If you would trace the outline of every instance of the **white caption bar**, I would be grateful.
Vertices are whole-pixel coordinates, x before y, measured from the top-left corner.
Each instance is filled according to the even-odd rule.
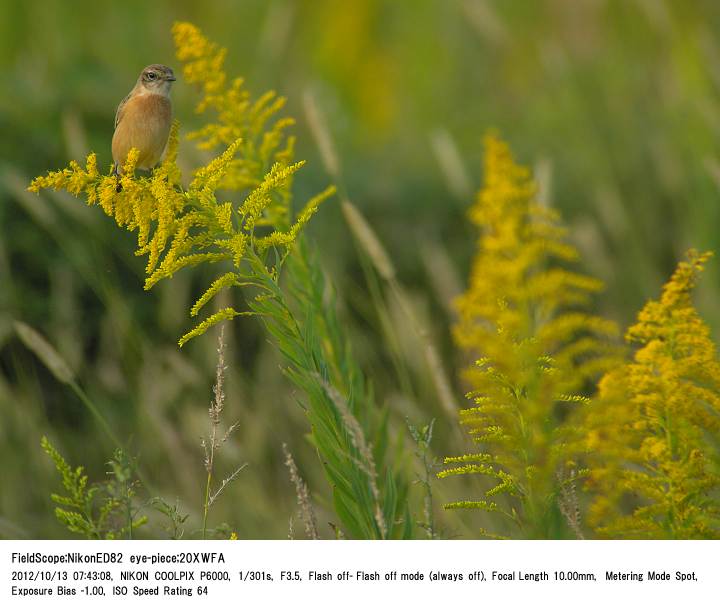
[[[135,541],[95,542],[71,541],[0,541],[0,607],[124,607],[195,606],[203,601],[231,603],[233,607],[275,607],[283,603],[318,608],[390,607],[395,602],[418,607],[435,607],[461,602],[477,607],[496,602],[507,608],[527,603],[542,607],[607,607],[611,602],[621,606],[676,607],[692,599],[717,598],[720,588],[717,559],[718,541],[652,542],[458,541],[410,542],[296,541]]]

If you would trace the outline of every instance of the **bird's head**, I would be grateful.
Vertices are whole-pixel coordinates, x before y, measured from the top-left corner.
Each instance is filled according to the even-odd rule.
[[[171,84],[176,80],[173,70],[166,66],[159,64],[152,64],[143,69],[138,80],[138,87],[143,89],[150,93],[164,95],[169,95]]]

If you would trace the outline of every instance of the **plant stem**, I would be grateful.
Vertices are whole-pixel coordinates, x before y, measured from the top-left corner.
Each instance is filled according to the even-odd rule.
[[[210,494],[212,475],[211,469],[208,473],[206,486],[204,500],[203,522],[202,529],[202,539],[205,540],[206,538],[207,524],[209,509],[209,504]]]
[[[124,450],[124,446],[115,435],[104,417],[99,410],[79,385],[75,381],[70,381],[69,385],[95,418],[96,418],[100,426],[103,431],[118,449]]]
[[[129,486],[127,480],[125,483],[125,495],[127,511],[128,527],[128,539],[133,540],[132,528],[133,530],[132,508],[130,494]]]

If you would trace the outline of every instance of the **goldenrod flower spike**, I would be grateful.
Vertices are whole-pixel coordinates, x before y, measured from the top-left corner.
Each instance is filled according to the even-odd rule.
[[[230,80],[224,71],[225,49],[209,41],[193,24],[180,22],[173,25],[173,35],[178,59],[183,63],[183,73],[186,81],[201,86],[202,97],[196,108],[198,114],[215,113],[216,120],[207,122],[204,127],[188,135],[189,139],[197,140],[199,148],[210,150],[227,146],[241,139],[238,156],[230,163],[230,169],[223,177],[221,188],[241,191],[258,186],[267,172],[277,163],[284,167],[292,164],[294,144],[294,138],[286,135],[287,129],[295,123],[290,117],[277,117],[278,112],[284,108],[286,100],[270,90],[253,101],[241,78]],[[273,220],[275,228],[285,229],[289,220],[287,206],[289,192],[292,184],[289,180],[273,200],[266,215]]]
[[[601,381],[599,398],[588,411],[583,423],[584,440],[591,469],[587,487],[593,492],[589,521],[600,535],[616,538],[720,538],[720,478],[718,468],[720,461],[720,361],[708,327],[692,304],[692,294],[697,278],[711,254],[691,250],[664,287],[660,299],[648,302],[639,314],[637,322],[627,331],[626,340],[641,345],[631,362],[606,374]]]
[[[562,482],[556,477],[566,458],[563,453],[567,431],[558,413],[564,408],[585,408],[589,398],[579,392],[617,361],[617,348],[610,339],[618,335],[615,324],[581,310],[603,286],[597,280],[567,269],[578,257],[577,250],[564,240],[566,232],[555,211],[539,205],[535,200],[537,189],[528,169],[515,163],[507,145],[492,133],[485,138],[484,184],[468,214],[471,221],[479,227],[478,252],[472,266],[468,290],[457,301],[459,320],[454,330],[455,342],[477,363],[464,371],[474,406],[460,411],[460,420],[475,442],[482,445],[484,453],[446,458],[447,467],[439,476],[479,474],[494,480],[496,485],[484,492],[484,498],[449,503],[446,508],[468,508],[496,511],[504,494],[502,512],[511,517],[523,535],[550,538],[565,534],[556,499]],[[487,502],[487,497],[498,497],[495,502]]]

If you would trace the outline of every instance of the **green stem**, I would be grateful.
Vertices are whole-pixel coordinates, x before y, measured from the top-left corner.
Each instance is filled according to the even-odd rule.
[[[96,405],[90,399],[81,387],[75,381],[71,380],[69,384],[72,389],[80,399],[83,404],[91,413],[96,419],[100,427],[117,449],[122,450],[125,454],[129,454],[125,447],[114,433],[109,424]],[[152,485],[148,483],[147,479],[138,468],[136,472],[138,479],[151,495],[157,495],[156,489]]]
[[[208,471],[207,481],[206,486],[204,500],[203,522],[202,529],[202,539],[206,540],[207,524],[209,509],[209,502],[211,485],[212,475],[212,471]]]
[[[128,527],[128,539],[133,540],[133,535],[132,531],[133,529],[132,508],[130,495],[128,482],[126,480],[125,485],[125,495],[127,511]]]
[[[101,428],[108,437],[115,445],[119,449],[124,450],[123,445],[115,435],[104,417],[99,410],[79,385],[73,381],[69,383],[71,387],[98,422]]]

